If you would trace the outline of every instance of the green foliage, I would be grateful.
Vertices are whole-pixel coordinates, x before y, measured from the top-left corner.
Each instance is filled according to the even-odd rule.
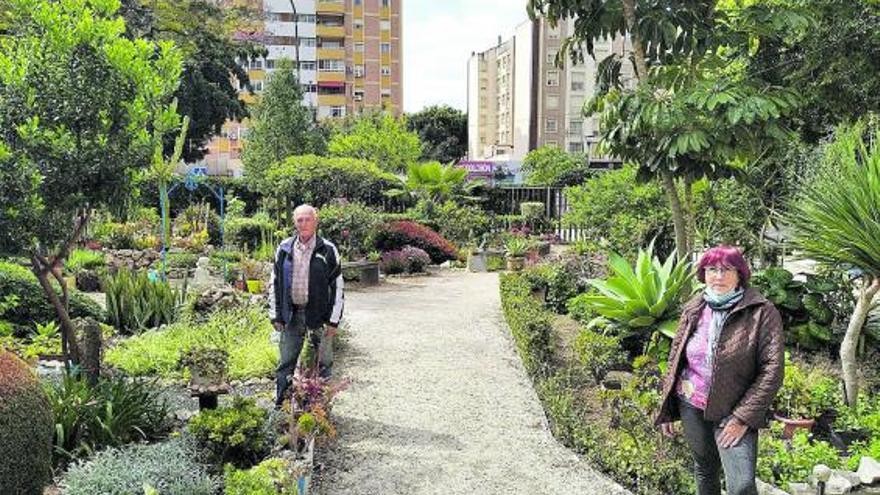
[[[167,378],[182,378],[178,364],[180,357],[195,346],[221,348],[229,353],[229,374],[231,379],[240,379],[269,376],[273,374],[278,362],[278,349],[269,342],[269,335],[272,330],[263,310],[258,307],[247,307],[214,312],[206,322],[178,321],[161,331],[151,330],[120,342],[106,351],[105,362],[135,376],[157,375]]]
[[[481,238],[490,228],[488,217],[483,210],[475,206],[462,205],[451,200],[438,205],[434,205],[430,213],[421,214],[417,220],[437,225],[442,236],[459,245],[463,245]]]
[[[456,162],[467,154],[467,115],[463,112],[447,105],[427,107],[418,112],[408,115],[407,122],[408,130],[416,132],[422,144],[422,151],[421,160],[428,161],[438,161],[442,163]]]
[[[528,239],[517,236],[512,236],[505,241],[505,250],[508,257],[523,257],[528,252],[530,245]]]
[[[44,322],[51,321],[57,318],[54,308],[49,303],[42,288],[31,271],[19,265],[0,260],[0,296],[15,295],[18,299],[18,304],[5,312],[3,318],[15,325],[25,327],[31,327],[34,322]],[[72,318],[81,317],[92,317],[100,321],[104,318],[103,312],[97,303],[75,290],[70,291],[70,314]],[[61,294],[60,288],[56,287],[56,293]]]
[[[109,446],[117,447],[131,442],[155,440],[164,436],[171,426],[168,420],[169,407],[161,396],[161,392],[154,382],[135,379],[131,381],[121,377],[100,380],[96,386],[90,386],[84,376],[75,373],[65,375],[60,382],[45,386],[54,414],[54,455],[56,464],[63,464],[92,455],[99,450]]]
[[[870,143],[864,142],[862,135],[865,131],[864,124],[839,129],[833,142],[827,146],[822,168],[810,181],[810,186],[802,190],[797,200],[797,206],[789,212],[787,219],[793,229],[792,241],[804,256],[832,266],[845,265],[860,269],[867,275],[874,278],[880,277],[880,130],[876,133]]]
[[[280,60],[272,78],[268,80],[263,93],[253,112],[252,123],[247,143],[243,151],[242,158],[245,168],[245,177],[256,190],[265,190],[271,182],[267,172],[275,164],[294,155],[323,154],[325,146],[322,135],[316,126],[310,109],[303,104],[302,90],[292,63],[288,60]]]
[[[33,249],[36,243],[53,253],[70,238],[79,212],[126,201],[136,172],[149,162],[154,137],[149,130],[177,120],[175,109],[167,104],[180,81],[182,54],[169,42],[154,44],[136,37],[126,38],[125,23],[117,16],[118,2],[99,0],[48,1],[14,0],[8,3],[13,21],[0,49],[0,188],[3,205],[15,205],[0,219],[0,252],[21,252]]]
[[[806,431],[798,430],[789,443],[779,438],[781,425],[774,425],[769,434],[759,435],[759,448],[757,472],[759,478],[787,490],[788,484],[794,482],[806,482],[816,464],[824,464],[832,469],[841,468],[841,459],[836,449],[826,442],[815,440],[811,441]]]
[[[272,166],[266,172],[267,184],[259,190],[265,195],[281,198],[289,198],[294,204],[309,203],[317,207],[321,207],[339,198],[365,203],[369,205],[381,204],[384,197],[381,192],[397,181],[394,176],[383,171],[373,162],[351,158],[323,157],[312,155],[292,156],[281,162]]]
[[[604,335],[589,329],[582,329],[578,335],[575,345],[579,361],[588,371],[597,383],[601,382],[609,370],[627,361],[627,356],[620,346],[620,341],[618,337]]]
[[[588,231],[588,238],[599,240],[609,250],[628,256],[634,255],[637,247],[647,245],[653,238],[660,251],[668,252],[673,242],[671,213],[660,187],[653,183],[636,184],[636,167],[626,166],[622,169],[604,172],[578,186],[565,189],[565,194],[571,208],[562,219],[566,224],[583,228]]]
[[[578,272],[579,266],[568,259],[555,262],[546,262],[527,268],[522,275],[527,278],[533,290],[543,289],[545,306],[549,309],[559,314],[565,313],[567,302],[583,288],[580,284],[584,281]]]
[[[553,345],[552,322],[552,313],[545,309],[541,301],[532,296],[532,288],[527,278],[517,274],[502,274],[500,279],[502,307],[516,345],[525,368],[531,377],[540,377],[549,375]]]
[[[836,307],[835,302],[842,299],[851,300],[851,290],[840,277],[823,276],[808,274],[805,282],[795,281],[793,275],[783,268],[773,266],[756,274],[750,279],[750,284],[758,288],[763,295],[776,305],[782,315],[788,343],[807,350],[826,350],[836,337],[833,333],[832,326],[838,318],[835,312]],[[841,314],[839,318],[848,318],[851,304],[846,309],[847,314]]]
[[[467,172],[464,168],[460,168],[453,165],[443,165],[439,162],[412,163],[407,168],[407,179],[404,186],[415,198],[432,203],[439,203],[463,195],[466,185]]]
[[[340,251],[340,255],[349,260],[354,260],[366,255],[372,248],[372,236],[382,220],[379,211],[360,203],[355,202],[351,203],[333,203],[323,206],[318,213],[320,234],[336,245]]]
[[[264,430],[264,424],[268,416],[265,410],[257,406],[253,400],[236,396],[231,406],[202,411],[189,422],[188,430],[198,444],[208,452],[213,463],[220,465],[230,463],[239,468],[250,467],[267,454],[270,446]]]
[[[275,226],[268,214],[264,213],[258,213],[252,217],[244,217],[234,216],[227,219],[225,225],[225,238],[227,245],[235,246],[242,249],[254,249],[258,247],[264,239],[271,235]]]
[[[363,114],[357,117],[349,129],[344,127],[335,130],[328,144],[328,150],[331,155],[368,161],[376,164],[383,170],[391,172],[405,172],[408,166],[417,162],[422,153],[419,137],[415,132],[407,131],[405,118],[398,119],[385,112],[376,114]]]
[[[569,154],[557,146],[546,145],[528,152],[523,160],[522,170],[525,175],[525,184],[533,186],[573,186],[581,183],[589,176],[588,161],[586,156],[582,154]]]
[[[36,331],[32,336],[30,342],[23,348],[23,356],[27,359],[32,359],[37,358],[42,355],[60,355],[62,350],[60,328],[56,322],[52,321],[45,324],[36,324]]]
[[[619,255],[611,253],[609,257],[609,265],[612,275],[606,280],[593,279],[589,283],[600,293],[595,295],[583,295],[582,301],[600,315],[617,323],[625,330],[623,336],[637,335],[642,339],[650,337],[650,343],[657,344],[657,333],[669,338],[673,337],[676,329],[679,305],[689,294],[685,291],[691,286],[694,276],[690,263],[678,261],[674,252],[662,264],[653,253],[653,245],[646,250],[639,249],[637,260],[634,268]]]
[[[454,245],[430,228],[415,222],[403,221],[398,221],[382,225],[375,234],[375,247],[384,251],[400,250],[409,245],[424,250],[430,257],[433,263],[438,264],[448,260],[457,259],[458,253]]]
[[[165,324],[173,323],[177,318],[184,302],[185,294],[182,290],[172,289],[167,281],[151,281],[145,271],[136,272],[123,268],[114,275],[107,278],[104,285],[106,293],[108,320],[111,324],[122,332],[133,333]]]
[[[75,274],[83,270],[96,270],[104,268],[105,264],[105,258],[103,252],[86,249],[75,249],[70,254],[65,262],[65,273]]]
[[[110,495],[127,495],[144,493],[144,486],[161,487],[162,495],[215,495],[219,487],[219,482],[210,475],[207,466],[198,461],[199,453],[194,445],[184,438],[178,438],[155,444],[136,444],[117,449],[112,448],[101,451],[88,461],[75,464],[67,472],[62,479],[60,484],[65,494],[74,495],[91,495],[99,493]]]
[[[289,462],[279,458],[271,458],[263,461],[259,464],[245,471],[236,469],[230,465],[225,466],[224,477],[224,492],[228,495],[275,495],[279,493],[286,494],[295,494],[297,489],[296,480],[291,476]]]
[[[787,359],[785,369],[783,384],[776,396],[772,408],[787,417],[795,419],[815,419],[827,411],[837,411],[843,409],[843,394],[840,381],[825,370],[817,366],[808,367],[796,363]]]
[[[52,478],[51,464],[52,410],[37,378],[25,363],[10,353],[0,349],[0,451],[7,453],[0,465],[0,492],[7,493],[37,494],[43,492],[43,488],[51,482]]]

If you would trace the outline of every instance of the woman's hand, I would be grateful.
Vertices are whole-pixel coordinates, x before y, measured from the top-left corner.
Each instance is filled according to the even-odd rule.
[[[678,433],[677,429],[674,423],[670,422],[666,423],[662,423],[660,426],[662,434],[669,438],[675,437]]]
[[[739,444],[739,443],[748,431],[748,425],[741,422],[738,418],[731,416],[723,428],[717,439],[718,446],[725,449],[734,447]]]

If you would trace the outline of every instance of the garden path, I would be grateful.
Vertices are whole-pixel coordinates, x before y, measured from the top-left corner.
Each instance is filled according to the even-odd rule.
[[[338,439],[331,445],[319,450],[319,462],[326,466],[316,481],[317,493],[326,495],[365,494],[453,494],[484,495],[518,493],[603,495],[628,493],[556,441],[550,434],[543,411],[514,347],[501,312],[497,274],[439,272],[429,277],[391,280],[379,287],[346,292],[346,319],[352,325],[333,374],[352,379],[350,387],[339,396],[333,411],[338,424]]]

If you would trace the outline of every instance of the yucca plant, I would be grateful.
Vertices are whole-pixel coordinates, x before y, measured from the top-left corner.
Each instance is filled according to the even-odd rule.
[[[640,248],[634,268],[619,254],[610,253],[609,260],[610,277],[604,280],[592,279],[588,281],[599,293],[581,296],[583,303],[602,317],[611,321],[620,329],[623,338],[638,337],[642,340],[646,339],[649,347],[660,345],[659,334],[671,338],[675,335],[679,305],[689,294],[694,274],[690,263],[677,260],[675,251],[662,263],[653,253],[653,242],[646,250]]]
[[[802,256],[833,267],[855,269],[859,272],[858,295],[855,307],[839,351],[843,373],[847,404],[856,406],[858,390],[856,353],[861,333],[873,299],[880,289],[880,131],[876,132],[870,145],[863,138],[867,128],[863,122],[854,126],[838,129],[835,140],[827,146],[822,167],[800,194],[795,205],[786,217],[793,230],[792,241]]]
[[[131,333],[140,331],[175,321],[186,296],[186,283],[182,290],[175,290],[165,281],[152,281],[145,272],[136,273],[126,269],[120,269],[115,275],[105,280],[105,287],[108,319],[110,323],[121,331]]]

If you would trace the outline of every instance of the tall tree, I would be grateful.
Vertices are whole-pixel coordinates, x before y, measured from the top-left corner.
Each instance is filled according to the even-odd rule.
[[[408,115],[406,128],[417,133],[423,145],[421,160],[426,161],[438,161],[442,163],[456,162],[466,155],[468,142],[467,115],[463,112],[446,105],[428,107],[418,112]]]
[[[243,6],[219,6],[205,0],[122,0],[121,14],[125,17],[129,37],[173,41],[184,53],[182,81],[174,95],[178,102],[178,112],[190,118],[190,126],[182,153],[183,159],[189,163],[204,157],[207,141],[221,130],[222,124],[228,120],[240,120],[248,116],[247,106],[239,97],[236,81],[244,88],[252,89],[247,70],[240,63],[266,54],[265,48],[239,34],[259,29],[256,24],[262,14]],[[175,141],[171,136],[165,138],[164,151],[167,157],[173,152]]]
[[[694,228],[691,185],[698,178],[730,174],[729,162],[759,155],[766,138],[781,138],[786,135],[778,119],[797,103],[792,92],[749,77],[741,70],[754,42],[786,35],[790,29],[802,29],[806,21],[795,12],[755,4],[748,7],[717,5],[713,2],[684,1],[671,10],[666,3],[647,0],[593,0],[585,2],[570,2],[566,0],[529,0],[529,11],[532,16],[545,15],[552,22],[575,16],[575,33],[564,41],[560,61],[568,54],[576,59],[593,54],[596,40],[628,35],[632,44],[631,62],[638,83],[632,88],[624,88],[619,78],[619,66],[627,62],[614,53],[599,63],[600,91],[588,107],[588,112],[600,114],[602,145],[607,151],[639,165],[641,180],[655,178],[661,182],[670,203],[679,256],[686,257],[691,251]],[[676,182],[682,182],[683,199]]]
[[[154,143],[153,129],[172,129],[179,119],[169,101],[179,82],[182,56],[171,42],[153,43],[125,38],[125,22],[116,15],[119,4],[117,0],[8,0],[11,10],[10,35],[0,37],[0,191],[3,207],[0,223],[0,252],[25,255],[61,322],[63,348],[74,363],[78,362],[78,351],[68,311],[68,288],[61,274],[63,263],[85,228],[93,210],[128,198],[133,177],[148,166]],[[62,291],[60,298],[50,279],[56,280]]]
[[[416,163],[421,155],[421,143],[417,134],[407,130],[405,117],[397,118],[385,112],[361,114],[337,124],[328,145],[328,150],[332,156],[355,158],[369,161],[375,163],[385,170],[397,173],[404,173],[411,164]]]
[[[522,171],[525,175],[525,184],[535,186],[566,186],[579,184],[589,176],[587,158],[584,154],[570,154],[556,146],[549,145],[538,148],[527,153],[523,160]]]
[[[292,64],[289,60],[282,60],[267,85],[261,98],[255,107],[250,133],[244,148],[242,157],[248,182],[258,190],[264,188],[261,182],[265,180],[266,171],[271,165],[294,155],[323,154],[326,146],[322,134],[315,124],[312,110],[303,104],[303,93]]]

